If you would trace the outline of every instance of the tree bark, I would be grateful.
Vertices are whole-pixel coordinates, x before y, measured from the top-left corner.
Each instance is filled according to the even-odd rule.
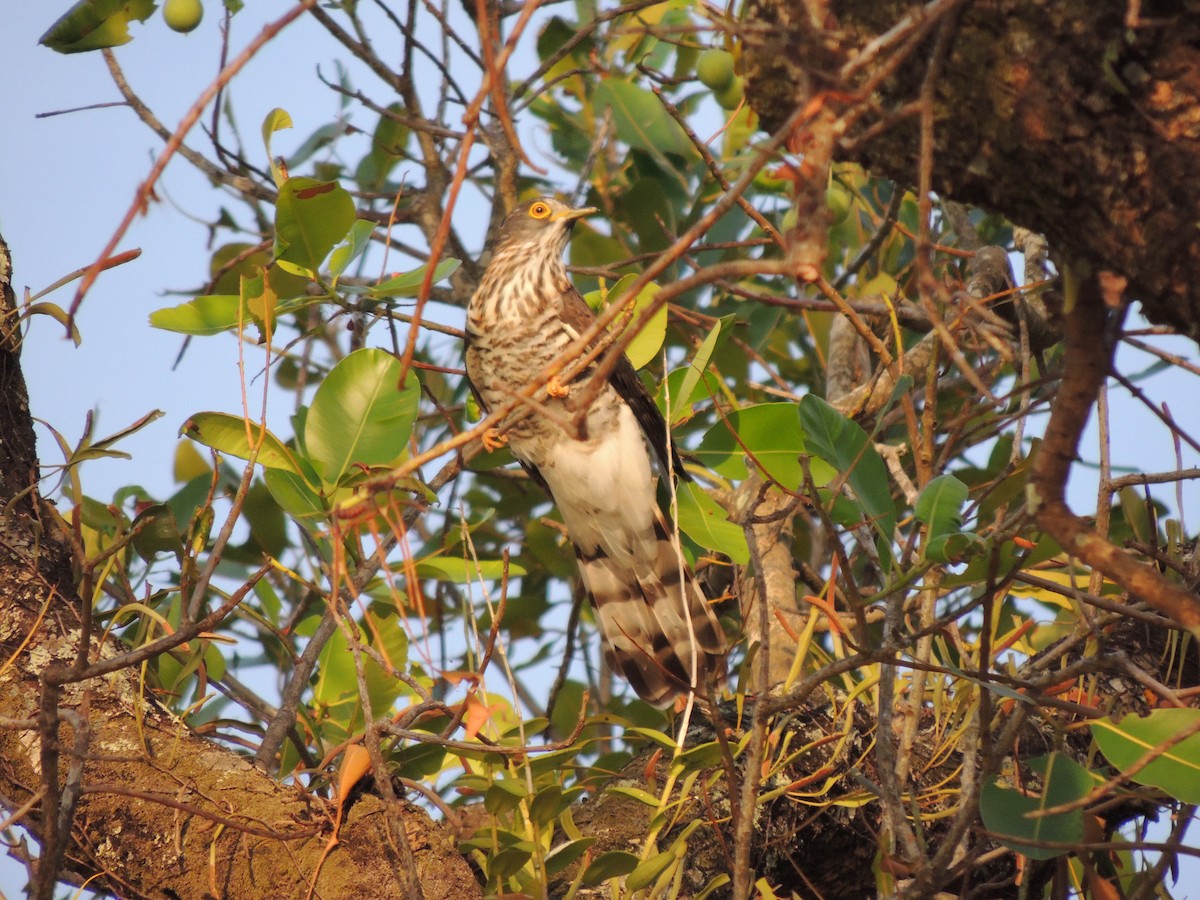
[[[1195,225],[1200,204],[1200,4],[1109,0],[936,0],[926,5],[858,0],[825,5],[815,0],[753,0],[748,4],[743,58],[747,98],[768,131],[777,127],[798,107],[823,94],[831,102],[868,92],[872,111],[841,137],[838,155],[905,185],[916,183],[920,142],[917,103],[930,64],[943,66],[934,86],[933,187],[940,195],[996,210],[1015,223],[1045,234],[1064,261],[1119,273],[1129,280],[1128,296],[1141,301],[1147,318],[1200,341],[1200,246]],[[929,62],[941,28],[952,29],[946,58]],[[894,41],[871,44],[890,31]]]
[[[77,660],[82,620],[76,581],[78,566],[69,525],[40,494],[34,433],[20,363],[20,319],[13,295],[7,246],[0,237],[0,509],[0,777],[0,799],[10,813],[29,807],[17,820],[43,843],[42,859],[49,859],[47,839],[63,848],[61,876],[77,882],[97,874],[117,896],[142,898],[263,897],[316,897],[391,898],[411,896],[401,854],[389,839],[388,815],[380,798],[365,796],[350,808],[339,833],[340,843],[321,861],[333,832],[334,804],[298,787],[281,784],[237,754],[197,736],[144,691],[135,666],[80,683],[54,683]],[[458,852],[453,838],[418,807],[404,802],[392,815],[401,820],[418,870],[413,874],[426,898],[482,896],[474,874]],[[95,631],[87,637],[89,661],[111,658],[128,649]],[[46,777],[46,760],[56,761],[57,776]],[[67,824],[60,836],[50,821]]]

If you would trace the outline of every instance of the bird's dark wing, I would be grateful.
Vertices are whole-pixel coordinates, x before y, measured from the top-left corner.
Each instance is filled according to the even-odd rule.
[[[621,397],[630,407],[659,460],[663,474],[672,469],[678,479],[687,479],[682,462],[673,444],[669,444],[666,421],[627,357],[623,353],[608,380]],[[582,334],[596,321],[596,316],[576,289],[572,286],[562,293],[561,313],[564,323],[577,334]],[[589,345],[594,346],[598,340]]]

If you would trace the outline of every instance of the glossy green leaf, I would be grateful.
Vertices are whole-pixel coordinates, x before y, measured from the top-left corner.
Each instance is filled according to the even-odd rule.
[[[347,727],[353,719],[358,705],[357,682],[353,652],[341,627],[335,629],[318,658],[318,675],[313,687],[313,699],[315,703],[331,708],[332,717]]]
[[[396,614],[377,615],[373,612],[368,612],[370,644],[390,667],[399,672],[408,671],[409,639],[403,623]],[[385,716],[397,699],[403,695],[412,693],[411,687],[395,677],[392,671],[379,665],[372,659],[364,658],[364,673],[373,714],[377,717]]]
[[[193,415],[184,425],[181,433],[201,444],[238,458],[249,460],[253,441],[255,445],[260,443],[261,426],[256,423],[248,423],[239,416],[215,412],[205,412]],[[268,430],[262,440],[256,461],[264,467],[299,472],[299,464],[293,452]]]
[[[678,520],[679,528],[700,546],[725,554],[736,563],[745,565],[749,560],[749,549],[742,528],[729,521],[727,512],[698,486],[691,482],[681,482],[677,489]]]
[[[475,560],[444,555],[435,557],[430,557],[417,561],[416,570],[419,577],[461,584],[470,583],[479,580],[499,580],[504,574],[504,564],[502,560]],[[526,574],[525,567],[510,562],[508,566],[508,577],[516,577]]]
[[[281,262],[289,263],[315,273],[336,244],[345,239],[355,221],[355,206],[350,194],[336,182],[323,182],[309,177],[297,176],[287,179],[280,188],[276,203],[275,232],[275,256]]]
[[[206,295],[177,306],[160,309],[151,313],[149,319],[151,326],[164,330],[198,336],[207,336],[241,328],[253,323],[261,324],[261,314],[243,305],[241,297],[237,295]],[[299,297],[273,304],[274,317],[296,310],[312,301],[306,297]],[[267,284],[273,294],[276,277],[268,275]],[[292,277],[280,272],[282,277]]]
[[[668,316],[667,307],[662,305],[625,349],[625,353],[635,368],[640,369],[656,357],[665,339]],[[649,284],[638,293],[631,303],[632,311],[627,320],[619,316],[615,324],[621,326],[620,333],[635,327],[643,311],[651,302],[660,289],[658,285]],[[633,273],[624,276],[608,289],[604,302],[616,303],[638,276]]]
[[[670,413],[667,417],[669,423],[673,424],[690,414],[693,394],[703,375],[707,375],[707,369],[713,352],[717,345],[721,330],[721,325],[718,321],[705,338],[689,363],[677,392],[670,394]]]
[[[343,628],[339,627],[334,632],[319,656],[319,674],[313,688],[313,700],[328,707],[331,717],[349,730],[363,722],[353,650]],[[357,625],[360,641],[373,647],[399,671],[407,669],[407,637],[395,615],[377,616],[368,611],[370,628]],[[397,697],[407,690],[406,686],[367,654],[362,654],[362,663],[373,715],[377,717],[386,715]]]
[[[695,405],[703,403],[720,394],[721,386],[717,376],[710,372],[705,372],[702,378],[690,379],[689,374],[693,370],[689,367],[672,370],[660,384],[655,394],[655,402],[665,419],[668,413],[667,404],[668,398],[675,415],[672,424],[676,424],[689,418]],[[685,379],[691,383],[690,395],[685,397],[681,392]]]
[[[131,40],[128,27],[131,21],[144,22],[156,9],[155,0],[80,0],[49,27],[39,40],[40,44],[61,53],[84,52],[123,45]]]
[[[304,428],[304,445],[317,471],[328,484],[336,484],[354,464],[380,465],[392,462],[404,451],[417,413],[420,389],[415,375],[410,371],[403,386],[401,382],[402,363],[384,350],[366,348],[354,352],[337,364],[316,391]]]
[[[1094,738],[1107,760],[1117,769],[1122,771],[1130,767],[1152,749],[1161,748],[1184,731],[1200,727],[1200,709],[1156,709],[1144,718],[1130,715],[1116,722],[1111,719],[1094,720],[1090,727]],[[1169,747],[1143,768],[1127,777],[1134,782],[1159,788],[1171,796],[1190,804],[1200,804],[1200,733],[1194,733]]]
[[[586,885],[596,885],[613,878],[621,877],[630,873],[636,868],[640,861],[636,855],[623,851],[614,850],[600,854],[590,864],[584,874],[582,882]]]
[[[239,322],[240,297],[235,295],[211,295],[198,297],[181,305],[156,310],[149,315],[149,322],[152,327],[174,332],[199,336],[206,336],[224,332],[235,326]]]
[[[916,518],[929,526],[928,533],[931,537],[962,531],[962,508],[968,497],[968,487],[952,475],[946,474],[937,477],[930,481],[922,491],[916,502],[914,510]]]
[[[807,450],[797,405],[790,403],[765,403],[729,412],[705,434],[695,454],[705,465],[727,478],[739,481],[747,476],[747,453],[752,454],[753,458],[769,477],[788,490],[798,490],[803,481],[803,472],[798,457]],[[820,458],[810,460],[810,470],[817,485],[825,486],[837,473]]]
[[[409,272],[391,277],[367,289],[368,296],[374,299],[397,298],[416,296],[424,279],[427,266],[422,266]],[[448,258],[440,261],[435,270],[431,284],[435,284],[452,275],[461,265],[461,260]]]
[[[659,156],[665,153],[690,158],[696,155],[695,149],[678,123],[667,115],[660,101],[652,92],[626,81],[610,78],[600,81],[596,88],[594,98],[597,111],[611,109],[618,138],[631,147]]]
[[[983,788],[980,800],[980,811],[985,826],[1011,848],[1034,859],[1048,859],[1069,852],[1065,849],[1034,846],[1023,841],[1040,841],[1079,844],[1084,840],[1083,811],[1078,809],[1046,816],[1030,817],[1035,813],[1080,799],[1087,795],[1096,782],[1088,771],[1059,751],[1027,761],[1027,768],[1042,776],[1042,790],[1026,793],[1004,786],[994,776]]]
[[[335,281],[346,269],[348,265],[362,254],[368,247],[375,228],[374,223],[363,219],[356,219],[346,236],[346,240],[334,248],[330,256],[329,270]]]
[[[264,472],[264,482],[275,501],[293,520],[311,532],[323,528],[329,512],[326,500],[316,492],[304,477],[295,472],[280,468],[267,468]]]
[[[924,550],[926,558],[939,563],[956,563],[985,548],[987,544],[975,534],[963,532],[962,510],[968,498],[969,493],[968,486],[952,475],[946,474],[931,480],[922,491],[914,507],[914,512],[917,519],[927,524],[928,530]]]
[[[889,548],[894,538],[896,515],[886,468],[866,432],[856,423],[844,416],[822,399],[812,394],[806,394],[800,402],[800,414],[810,452],[823,459],[839,472],[848,474],[847,479],[865,519],[881,535],[883,545]]]

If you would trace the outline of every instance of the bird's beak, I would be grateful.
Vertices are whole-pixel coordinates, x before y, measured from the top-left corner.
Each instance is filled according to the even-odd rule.
[[[592,214],[598,212],[598,209],[594,207],[587,207],[585,208],[579,208],[569,209],[556,214],[552,218],[553,221],[563,221],[574,222],[574,221]]]

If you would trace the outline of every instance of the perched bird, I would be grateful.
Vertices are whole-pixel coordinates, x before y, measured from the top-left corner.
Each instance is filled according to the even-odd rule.
[[[555,500],[574,545],[584,583],[596,609],[610,666],[623,675],[644,700],[663,707],[694,688],[706,693],[712,680],[724,681],[726,644],[723,632],[657,504],[647,440],[653,447],[662,470],[682,474],[682,464],[669,448],[666,423],[627,358],[622,356],[600,393],[590,390],[591,365],[566,385],[552,378],[535,412],[507,424],[506,439],[513,454]],[[503,222],[490,263],[468,307],[466,335],[466,373],[483,406],[494,409],[522,391],[595,321],[595,316],[569,280],[561,257],[575,222],[595,209],[575,209],[547,197],[518,205]],[[594,396],[584,418],[577,405]],[[582,427],[571,427],[578,415]]]

